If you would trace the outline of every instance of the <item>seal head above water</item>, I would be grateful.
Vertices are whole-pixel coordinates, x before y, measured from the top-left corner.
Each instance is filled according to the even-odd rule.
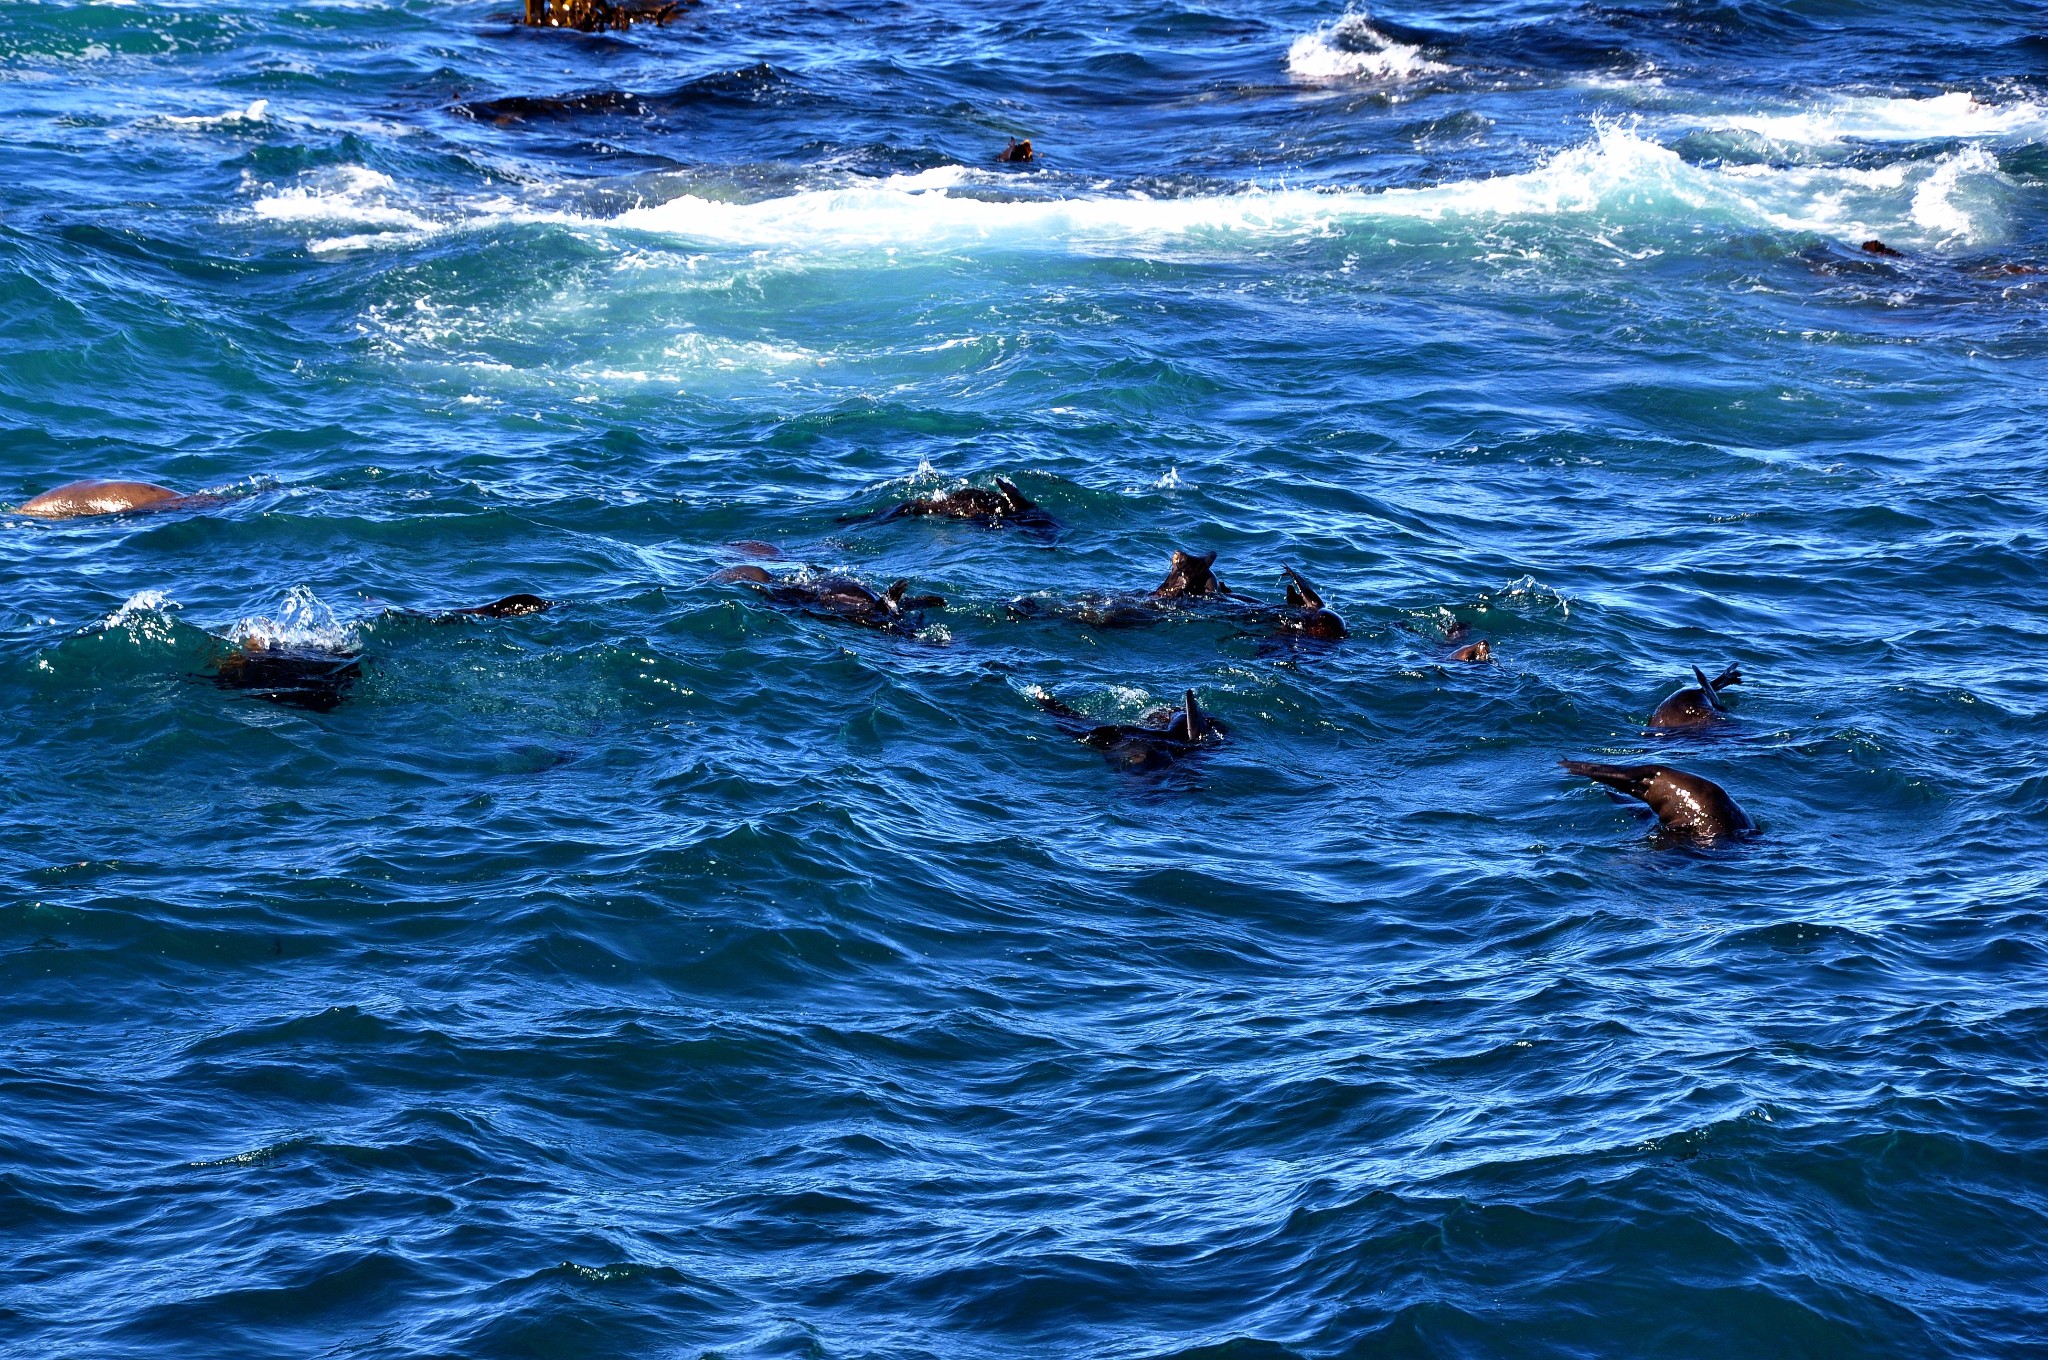
[[[1154,599],[1174,599],[1197,598],[1228,594],[1228,587],[1212,571],[1218,554],[1214,550],[1198,555],[1175,549],[1167,576],[1149,595]]]
[[[1664,828],[1702,840],[1715,841],[1751,834],[1755,824],[1724,789],[1706,778],[1662,765],[1625,766],[1567,760],[1561,764],[1570,773],[1592,779],[1627,797],[1647,803]]]

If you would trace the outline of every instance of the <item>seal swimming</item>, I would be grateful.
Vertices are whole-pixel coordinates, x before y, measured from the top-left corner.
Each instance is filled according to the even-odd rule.
[[[1054,519],[1007,478],[995,477],[995,491],[968,485],[930,496],[906,500],[890,508],[868,514],[841,517],[838,523],[878,523],[906,517],[938,517],[956,519],[995,529],[1010,525],[1040,534],[1049,534],[1059,527]]]
[[[1650,716],[1647,725],[1654,729],[1682,729],[1706,726],[1730,717],[1717,691],[1743,682],[1739,666],[1731,664],[1719,676],[1709,680],[1697,665],[1692,668],[1698,686],[1682,688],[1663,700]]]
[[[1021,619],[1062,615],[1097,628],[1127,628],[1154,625],[1191,604],[1223,603],[1241,606],[1255,603],[1234,594],[1212,570],[1218,553],[1193,554],[1182,550],[1174,550],[1166,576],[1154,589],[1140,594],[1090,595],[1066,602],[1056,602],[1028,596],[1015,598],[1007,605],[1011,617]]]
[[[559,602],[547,599],[528,593],[515,593],[487,604],[446,611],[437,617],[446,620],[467,616],[496,618],[512,618],[547,612],[559,607]]]
[[[830,573],[809,579],[793,577],[778,578],[757,565],[747,564],[716,572],[711,580],[755,586],[772,605],[829,621],[841,622],[912,637],[924,626],[923,612],[946,607],[945,598],[934,595],[909,595],[907,581],[899,579],[879,594],[855,578]]]
[[[149,510],[162,510],[200,502],[201,498],[184,494],[156,484],[134,481],[83,479],[45,491],[16,507],[16,513],[50,519],[68,519]]]
[[[1328,609],[1317,590],[1294,567],[1283,565],[1282,570],[1286,586],[1286,610],[1279,615],[1278,624],[1280,633],[1305,638],[1313,641],[1334,643],[1348,637],[1348,630],[1340,616]]]
[[[1560,763],[1570,773],[1592,779],[1626,796],[1647,803],[1664,828],[1703,840],[1714,841],[1749,834],[1756,829],[1751,819],[1720,786],[1700,776],[1662,765],[1625,766],[1568,760]]]
[[[1091,724],[1087,717],[1055,697],[1042,692],[1033,695],[1042,708],[1069,729],[1079,741],[1101,751],[1115,766],[1134,771],[1157,771],[1227,736],[1228,728],[1202,711],[1193,689],[1187,689],[1180,708],[1153,710],[1138,724]]]
[[[251,692],[255,697],[285,706],[326,713],[338,707],[361,674],[362,659],[359,654],[313,648],[277,647],[255,639],[241,644],[217,661],[212,683],[221,688]]]

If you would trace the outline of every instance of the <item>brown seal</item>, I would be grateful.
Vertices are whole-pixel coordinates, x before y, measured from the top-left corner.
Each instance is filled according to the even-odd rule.
[[[932,496],[909,499],[890,508],[869,514],[840,517],[840,523],[884,522],[903,517],[938,517],[962,520],[997,529],[1009,524],[1045,535],[1058,529],[1054,519],[1008,479],[995,477],[996,490],[970,486],[958,487]]]
[[[1626,796],[1647,803],[1665,828],[1706,841],[1748,834],[1756,829],[1751,819],[1720,786],[1700,776],[1662,765],[1621,766],[1568,760],[1561,763],[1570,773],[1590,778]]]
[[[1212,571],[1218,553],[1213,550],[1196,556],[1181,550],[1175,550],[1170,561],[1169,572],[1160,585],[1151,592],[1151,598],[1158,599],[1192,598],[1228,594],[1228,588]]]
[[[716,582],[745,584],[756,587],[772,605],[818,618],[858,625],[904,636],[915,636],[924,625],[923,612],[947,607],[944,597],[933,595],[909,595],[907,581],[898,580],[879,593],[852,577],[828,574],[810,578],[774,576],[758,566],[748,564],[722,570],[711,578]]]
[[[169,509],[196,499],[162,486],[145,482],[86,479],[69,483],[39,494],[17,507],[17,513],[49,519],[66,519],[147,510]]]
[[[1202,710],[1192,689],[1188,689],[1179,708],[1149,712],[1140,724],[1089,724],[1086,716],[1051,695],[1040,693],[1034,696],[1042,708],[1066,725],[1078,740],[1100,751],[1115,764],[1123,768],[1142,771],[1162,770],[1206,745],[1221,741],[1229,730]]]
[[[1663,700],[1649,718],[1648,726],[1657,729],[1679,729],[1705,726],[1726,719],[1729,715],[1717,691],[1743,682],[1739,666],[1730,664],[1719,676],[1710,681],[1698,667],[1692,667],[1698,686],[1682,688]]]
[[[1338,642],[1348,637],[1348,630],[1341,617],[1327,607],[1316,588],[1294,567],[1283,565],[1282,570],[1285,581],[1286,611],[1279,616],[1279,632],[1284,635],[1294,635],[1320,642]]]

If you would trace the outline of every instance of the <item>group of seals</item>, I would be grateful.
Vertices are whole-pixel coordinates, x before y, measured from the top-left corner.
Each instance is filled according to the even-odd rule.
[[[1217,553],[1174,550],[1164,579],[1147,593],[1088,597],[1060,606],[1027,596],[1011,601],[1008,612],[1019,619],[1060,613],[1101,629],[1144,626],[1186,609],[1214,605],[1242,622],[1258,624],[1277,637],[1331,645],[1348,637],[1348,628],[1299,569],[1283,564],[1284,604],[1274,606],[1231,589],[1215,571]],[[908,582],[899,579],[880,591],[840,574],[778,575],[749,563],[716,573],[714,580],[754,587],[774,607],[903,636],[918,635],[926,612],[947,606],[939,595],[911,595]],[[215,662],[214,684],[287,706],[328,713],[340,704],[363,673],[360,652],[278,644],[260,638],[242,641]],[[1709,843],[1755,832],[1755,824],[1724,789],[1703,777],[1664,764],[1623,765],[1567,760],[1562,768],[1646,804],[1666,830]],[[1035,692],[1037,703],[1078,741],[1102,752],[1115,766],[1134,771],[1158,771],[1228,737],[1228,727],[1204,712],[1191,688],[1178,708],[1155,710],[1136,724],[1097,723],[1049,693]],[[998,476],[993,490],[969,486],[905,501],[887,509],[841,520],[856,523],[931,516],[1051,534],[1057,522],[1011,482]],[[17,507],[18,514],[57,519],[190,507],[212,501],[148,482],[87,479],[52,488]],[[1673,692],[1648,717],[1652,731],[1704,729],[1729,717],[1719,692],[1743,681],[1738,665],[1712,678],[1694,666],[1696,685]],[[430,614],[436,621],[518,618],[552,610],[558,602],[522,591],[488,603]],[[1450,652],[1453,661],[1489,662],[1492,646],[1482,639]]]
[[[1284,604],[1275,605],[1230,588],[1214,570],[1217,552],[1196,553],[1174,550],[1164,579],[1150,591],[1115,594],[1091,594],[1064,601],[1026,595],[1012,600],[1006,608],[1014,619],[1065,617],[1102,630],[1147,627],[1181,615],[1200,612],[1231,621],[1273,643],[1335,644],[1350,635],[1341,617],[1326,605],[1317,589],[1292,565],[1281,566]]]

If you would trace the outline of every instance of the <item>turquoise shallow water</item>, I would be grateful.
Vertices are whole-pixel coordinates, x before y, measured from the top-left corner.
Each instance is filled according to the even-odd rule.
[[[0,1351],[25,1356],[1598,1357],[2040,1355],[2048,1288],[2043,676],[2048,258],[2048,26],[2025,4],[1415,4],[1353,16],[1319,5],[701,5],[667,28],[600,37],[514,30],[491,4],[140,4],[8,5],[0,28],[0,500],[98,474],[218,493],[210,508],[65,522],[0,520]],[[1283,563],[1304,569],[1353,631],[1330,651],[1283,650],[1214,615],[1133,631],[1012,615],[1011,600],[1152,587],[1173,548],[1214,549],[1231,585],[1274,599]],[[950,600],[913,639],[782,612],[712,576],[742,543]],[[1688,848],[1556,767],[1562,757],[1670,760],[1723,782],[1762,826],[1753,842]],[[1162,774],[1114,769],[1033,702],[1042,687],[1099,721],[1131,721],[1193,686],[1231,738]],[[280,706],[207,680],[234,638],[359,649],[363,677],[329,713]],[[929,519],[849,526],[839,518],[1000,474],[1061,520],[1056,540]],[[1644,717],[1690,670],[1744,668],[1719,733],[1652,737]],[[540,617],[438,623],[425,615],[524,589],[566,602]],[[1459,628],[1493,643],[1494,665],[1450,661]],[[1008,136],[1034,139],[1035,166],[992,164]]]

